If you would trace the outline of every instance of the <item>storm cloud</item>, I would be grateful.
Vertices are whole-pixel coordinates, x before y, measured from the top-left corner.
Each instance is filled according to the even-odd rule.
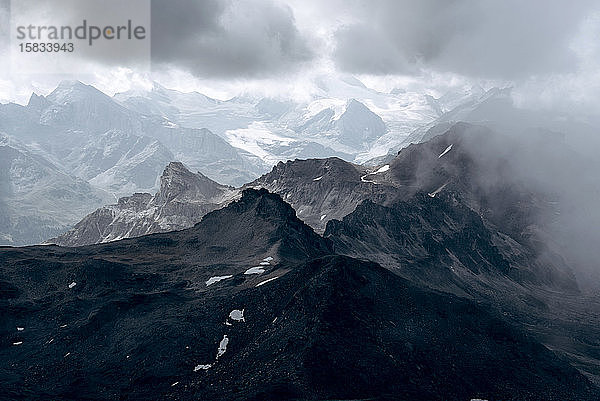
[[[152,17],[151,40],[153,67],[158,70],[178,69],[187,71],[198,77],[210,79],[253,78],[267,78],[314,68],[322,61],[329,62],[339,72],[380,75],[418,75],[424,71],[456,74],[469,78],[497,79],[518,81],[536,77],[575,72],[580,66],[577,45],[573,46],[573,39],[582,33],[585,22],[600,12],[600,4],[591,0],[568,1],[564,0],[418,0],[330,0],[325,2],[314,0],[151,0]],[[65,18],[68,10],[49,8],[49,13],[57,12],[56,19]],[[76,9],[89,8],[93,13],[92,2],[83,2]],[[6,10],[9,0],[0,0],[0,6]],[[7,23],[0,25],[0,34],[9,27]],[[113,58],[110,62],[126,64],[123,60]],[[6,45],[6,31],[1,43]],[[107,60],[91,60],[102,64]],[[299,25],[297,18],[305,22]]]
[[[355,21],[339,28],[335,34],[335,47],[333,58],[340,69],[354,73],[387,74],[409,74],[425,68],[437,71],[458,73],[465,76],[496,79],[518,79],[540,74],[563,73],[572,71],[577,65],[576,56],[570,45],[582,23],[599,6],[592,1],[536,0],[527,1],[513,0],[496,1],[464,0],[439,1],[435,0],[363,0],[354,2]]]
[[[113,77],[123,70],[144,74],[148,71],[154,79],[175,84],[196,80],[197,87],[210,87],[227,98],[245,91],[268,88],[267,92],[285,97],[296,88],[310,88],[317,76],[327,75],[360,74],[380,90],[391,91],[390,82],[396,81],[395,87],[412,81],[421,90],[440,95],[452,87],[474,84],[485,86],[513,86],[513,98],[523,107],[555,109],[596,114],[600,103],[600,4],[596,1],[534,0],[156,0],[149,0],[151,4],[151,70],[149,66],[147,52],[140,56],[129,52],[118,55],[79,54],[82,66],[68,66],[77,75],[86,70],[112,92],[126,89],[127,85]],[[15,4],[32,3],[32,10],[43,11],[53,23],[80,21],[82,14],[95,15],[94,10],[104,5],[102,1],[77,1],[77,7],[57,7],[57,0],[41,3],[36,0],[15,0]],[[0,48],[3,64],[0,78],[6,89],[28,79],[10,71],[9,45],[8,0],[0,1]],[[38,77],[48,88],[55,85],[53,78]],[[12,91],[4,89],[0,98],[13,99]],[[122,12],[120,17],[137,16],[134,10]]]
[[[153,0],[152,5],[152,60],[157,66],[168,65],[184,69],[198,76],[227,78],[228,77],[260,77],[300,68],[302,64],[311,60],[314,54],[297,28],[292,11],[288,6],[270,1],[244,0],[239,1],[207,0],[198,1],[186,0]]]

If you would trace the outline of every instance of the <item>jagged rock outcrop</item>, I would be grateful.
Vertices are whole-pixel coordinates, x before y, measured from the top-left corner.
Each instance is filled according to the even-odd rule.
[[[76,224],[74,228],[46,242],[67,246],[78,246],[110,241],[153,233],[179,230],[193,226],[207,213],[225,205],[233,199],[237,193],[233,188],[219,184],[198,173],[191,173],[181,162],[172,162],[165,169],[160,179],[160,190],[155,194],[137,193],[129,197],[120,198],[117,204],[101,207]]]
[[[339,219],[353,211],[358,204],[366,199],[371,199],[375,202],[384,203],[393,196],[396,189],[385,184],[380,185],[364,180],[367,171],[365,167],[346,162],[338,158],[295,160],[284,163],[280,162],[269,172],[245,187],[262,187],[279,194],[296,209],[299,217],[313,228],[319,232],[323,232],[326,224],[330,219]]]

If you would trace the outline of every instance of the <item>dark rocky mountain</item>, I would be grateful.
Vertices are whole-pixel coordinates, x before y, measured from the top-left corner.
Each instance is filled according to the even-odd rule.
[[[399,201],[388,206],[377,205],[367,199],[341,221],[333,220],[328,223],[324,236],[333,240],[336,252],[351,256],[375,261],[407,278],[433,288],[462,295],[469,294],[476,288],[484,293],[495,288],[497,281],[558,288],[566,292],[577,292],[578,288],[574,275],[562,258],[546,249],[522,244],[496,229],[472,210],[462,204],[455,193],[443,193],[434,197],[421,192],[406,201]]]
[[[379,203],[385,203],[394,193],[395,189],[386,184],[379,185],[364,179],[368,172],[367,168],[344,161],[338,158],[295,160],[284,163],[280,162],[269,172],[245,187],[262,187],[280,195],[295,208],[300,218],[319,232],[323,232],[327,221],[334,218],[339,219],[353,211],[358,204],[367,198]]]
[[[323,232],[328,221],[332,219],[341,219],[353,211],[362,201],[367,200],[383,205],[410,199],[419,191],[435,196],[442,192],[454,192],[463,204],[482,216],[487,224],[495,225],[496,230],[527,247],[542,246],[540,239],[545,229],[539,225],[541,221],[552,222],[556,220],[556,195],[521,178],[520,170],[524,169],[539,172],[539,177],[556,177],[560,172],[560,166],[553,171],[542,171],[532,163],[523,162],[528,157],[513,140],[484,127],[465,124],[456,124],[443,134],[432,138],[427,142],[405,148],[389,164],[372,168],[352,164],[337,158],[298,160],[278,164],[268,173],[244,187],[249,188],[265,188],[280,195],[296,209],[299,217],[318,232]],[[161,231],[152,219],[157,216],[135,205],[135,213],[127,213],[127,220],[141,219],[140,225],[145,230],[132,232],[117,227],[108,240]],[[190,195],[179,199],[179,208],[186,203],[194,210],[208,201],[193,191]],[[544,152],[544,137],[540,136],[539,153],[547,159],[554,157],[555,149]],[[191,226],[195,221],[184,215],[180,219],[182,224],[171,228],[178,229]],[[88,223],[82,222],[78,229],[96,232],[94,222],[97,218]],[[138,195],[130,204],[156,206],[148,203],[149,195],[142,199]],[[75,241],[64,244],[81,245],[90,241],[79,242]],[[564,156],[557,165],[568,162]],[[113,214],[103,211],[98,217]],[[171,215],[174,220],[178,213],[176,209]]]
[[[436,136],[424,143],[410,146],[400,151],[394,160],[390,162],[388,171],[383,174],[383,178],[398,188],[398,199],[407,199],[421,190],[433,196],[443,191],[457,192],[466,205],[500,227],[503,232],[522,238],[526,230],[555,199],[541,187],[525,180],[525,175],[519,173],[519,169],[534,168],[535,162],[526,162],[527,156],[518,150],[520,146],[508,137],[482,126],[459,123],[454,125],[443,134]],[[540,147],[540,157],[544,150]],[[543,177],[549,173],[539,175]]]
[[[297,218],[294,210],[277,195],[246,188],[240,200],[210,213],[191,229],[78,248],[43,246],[23,248],[0,248],[0,359],[0,375],[4,399],[190,399],[239,400],[410,399],[595,400],[598,390],[564,354],[569,347],[501,312],[495,299],[462,298],[426,288],[417,281],[412,282],[375,263],[334,254],[341,241],[332,233],[326,240]],[[506,266],[499,257],[493,258],[490,242],[478,218],[460,209],[454,214],[463,227],[480,227],[474,234],[477,270],[505,274]],[[530,316],[534,327],[551,327],[555,333],[577,331],[581,323],[567,322],[541,314]],[[452,214],[439,204],[445,200],[421,196],[416,202],[433,201],[440,213]],[[430,268],[435,269],[440,253],[428,247],[432,253]],[[447,232],[445,247],[463,231],[459,225],[454,236]],[[451,232],[454,225],[450,222],[439,230]],[[467,255],[456,256],[467,265]],[[548,311],[561,307],[549,303]]]
[[[298,160],[276,165],[271,172],[250,183],[247,187],[262,187],[279,194],[297,210],[300,217],[318,231],[323,232],[326,222],[333,218],[339,219],[351,212],[362,201],[368,199],[376,203],[387,205],[397,200],[408,200],[420,191],[434,196],[443,191],[456,192],[467,206],[495,224],[504,232],[519,238],[527,236],[540,215],[548,212],[554,199],[552,194],[547,194],[542,189],[520,179],[518,168],[536,169],[534,162],[522,165],[527,155],[519,151],[519,144],[496,132],[482,126],[460,123],[452,126],[443,133],[422,144],[411,145],[400,151],[396,157],[386,165],[373,167],[355,165],[336,158],[324,159]],[[540,173],[541,177],[557,173],[557,171]],[[552,152],[546,152],[549,159]]]
[[[519,168],[534,170],[535,166],[521,163],[528,158],[510,139],[484,127],[457,123],[446,132],[426,142],[403,149],[388,165],[372,168],[352,164],[336,158],[300,160],[277,164],[271,172],[246,186],[265,189],[280,195],[295,208],[300,218],[319,232],[324,232],[327,221],[352,219],[349,234],[343,224],[331,226],[330,230],[339,234],[342,242],[340,252],[355,257],[363,257],[402,272],[404,264],[408,263],[414,268],[422,257],[426,266],[430,263],[434,250],[426,248],[425,243],[433,246],[445,269],[433,271],[419,271],[418,280],[429,274],[438,282],[438,274],[448,275],[435,288],[462,293],[481,281],[479,276],[472,284],[470,277],[485,265],[504,266],[502,270],[505,277],[521,284],[528,283],[577,292],[578,286],[559,249],[548,240],[547,234],[556,217],[557,197],[519,176]],[[174,192],[180,194],[173,199],[164,194],[171,190],[163,181],[162,188],[153,198],[148,194],[124,198],[116,205],[99,209],[62,237],[48,241],[71,246],[102,242],[146,234],[190,227],[209,211],[225,205],[239,193],[222,187],[216,200],[206,195],[207,187],[195,183],[196,175],[179,173]],[[555,152],[536,145],[540,157],[551,157]],[[535,172],[538,179],[548,175],[556,177],[559,171]],[[437,203],[433,200],[441,197],[446,201]],[[417,232],[405,231],[416,226]],[[456,275],[461,270],[466,276]],[[478,255],[471,254],[476,248]],[[476,240],[475,248],[470,242]]]
[[[117,204],[101,207],[87,216],[67,232],[46,242],[64,246],[80,246],[139,236],[152,233],[172,231],[191,227],[206,214],[229,203],[238,193],[231,187],[219,184],[199,173],[191,173],[181,162],[172,162],[165,169],[160,179],[160,190],[153,195],[146,193],[137,193],[131,196],[120,198]]]
[[[569,225],[569,219],[580,218],[576,208],[572,203],[577,194],[593,190],[599,186],[586,179],[590,164],[573,162],[581,157],[572,150],[553,133],[542,130],[529,132],[526,138],[516,138],[510,133],[499,133],[484,127],[461,123],[453,126],[445,134],[437,136],[422,144],[412,145],[402,150],[390,164],[390,168],[382,177],[398,188],[399,200],[409,199],[415,193],[422,191],[434,196],[447,192],[455,194],[459,201],[480,215],[491,230],[498,233],[494,240],[497,246],[506,250],[515,263],[543,266],[548,272],[562,270],[556,267],[564,263],[559,254],[566,255],[564,247],[557,246],[556,239],[561,226]],[[524,254],[529,254],[528,263],[523,260]],[[573,180],[573,176],[585,178]]]

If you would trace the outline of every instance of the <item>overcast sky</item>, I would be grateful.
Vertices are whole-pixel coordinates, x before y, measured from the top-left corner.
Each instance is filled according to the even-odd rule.
[[[275,95],[309,96],[313,79],[321,75],[353,74],[377,89],[388,90],[395,86],[411,85],[436,94],[454,85],[513,85],[516,99],[528,106],[597,111],[600,103],[600,4],[596,1],[526,0],[197,0],[153,0],[152,5],[152,73],[142,73],[115,60],[113,65],[97,64],[92,75],[69,77],[93,84],[110,93],[123,90],[155,80],[168,87],[187,90],[199,90],[222,99],[245,91]],[[2,37],[0,75],[0,101],[23,100],[33,90],[47,93],[62,77],[47,75],[11,75],[6,49],[8,45],[7,0],[1,0],[0,18],[6,19],[0,26]]]

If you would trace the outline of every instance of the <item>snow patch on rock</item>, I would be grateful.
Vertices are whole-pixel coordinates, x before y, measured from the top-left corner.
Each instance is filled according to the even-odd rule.
[[[233,275],[228,275],[224,276],[216,276],[209,278],[210,279],[206,281],[206,286],[209,286],[220,281],[233,277]]]
[[[229,315],[229,318],[236,321],[241,321],[245,322],[244,313],[244,309],[240,310],[237,309],[233,310],[232,310]]]
[[[244,272],[245,275],[256,274],[261,274],[265,272],[265,269],[260,266],[256,266],[249,269]]]
[[[446,154],[452,149],[453,145],[453,144],[449,145],[438,157],[439,158],[443,157]]]
[[[433,198],[440,192],[449,184],[447,183],[444,184],[433,192],[429,193],[428,192],[428,196],[432,197]]]
[[[375,174],[382,173],[388,171],[390,167],[389,165],[385,165],[381,167],[373,174]]]
[[[258,287],[270,282],[280,277],[278,276],[271,278],[261,282],[256,285],[256,287]]]
[[[229,339],[226,334],[224,336],[219,345],[219,346],[216,358],[217,359],[219,358],[226,352],[228,343],[229,343]]]

